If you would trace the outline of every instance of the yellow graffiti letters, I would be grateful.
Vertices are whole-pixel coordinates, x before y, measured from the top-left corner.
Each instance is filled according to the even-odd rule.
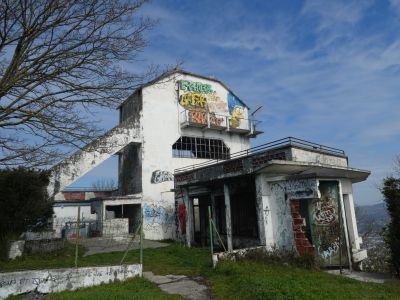
[[[205,109],[207,108],[207,100],[205,96],[201,94],[197,93],[187,93],[185,94],[180,96],[180,104],[184,107],[195,107]]]

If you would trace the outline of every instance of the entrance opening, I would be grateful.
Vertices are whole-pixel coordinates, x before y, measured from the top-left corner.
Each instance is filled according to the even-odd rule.
[[[257,246],[260,244],[258,230],[258,226],[256,208],[256,198],[254,178],[241,178],[241,180],[230,184],[230,189],[231,224],[233,249],[236,249]],[[210,240],[209,234],[210,234],[209,224],[208,207],[211,207],[213,221],[220,237],[226,248],[227,246],[227,232],[226,215],[225,198],[222,190],[217,190],[214,186],[214,207],[212,206],[211,195],[201,195],[193,197],[193,214],[194,240],[195,244],[204,247],[209,246]],[[213,236],[215,251],[221,251],[224,249],[218,240],[216,232]]]
[[[105,208],[106,209],[105,214],[106,219],[128,219],[129,221],[129,233],[134,233],[136,230],[140,222],[140,212],[141,214],[140,204],[123,204],[121,205],[106,205]]]

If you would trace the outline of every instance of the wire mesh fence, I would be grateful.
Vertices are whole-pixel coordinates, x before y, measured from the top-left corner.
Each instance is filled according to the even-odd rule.
[[[7,233],[3,232],[1,242],[3,248],[6,248],[6,256],[1,259],[16,259],[14,271],[20,270],[18,268],[26,269],[26,266],[19,265],[17,260],[33,260],[37,261],[37,269],[41,266],[79,267],[82,259],[87,266],[85,257],[98,254],[113,253],[109,261],[104,257],[91,260],[91,265],[124,264],[130,250],[137,250],[139,253],[135,259],[136,262],[142,262],[143,234],[142,218],[112,218],[101,220],[97,220],[89,218],[81,218],[79,206],[76,213],[76,217],[56,218],[39,222],[38,221],[26,220],[26,225],[25,230],[13,230],[13,224],[7,225]],[[57,257],[62,261],[51,264],[45,262],[53,260],[56,261]],[[0,272],[3,271],[0,263]]]

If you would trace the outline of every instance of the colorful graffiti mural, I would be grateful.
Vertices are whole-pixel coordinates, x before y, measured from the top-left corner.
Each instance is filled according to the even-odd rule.
[[[229,92],[227,97],[228,99],[229,114],[231,115],[230,123],[230,127],[237,128],[241,127],[241,123],[242,121],[245,117],[245,108],[242,101],[241,101],[231,93]]]
[[[213,89],[212,85],[199,82],[195,82],[187,80],[179,80],[179,104],[184,108],[189,111],[189,122],[197,124],[208,125],[222,127],[228,127],[227,120],[229,116],[229,126],[233,128],[241,128],[248,129],[248,123],[242,121],[247,118],[247,109],[241,100],[239,99],[230,92],[220,88]]]

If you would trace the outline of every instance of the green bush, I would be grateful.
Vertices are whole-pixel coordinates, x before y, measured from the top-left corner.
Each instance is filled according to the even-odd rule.
[[[390,250],[390,264],[393,270],[398,277],[400,276],[400,179],[391,177],[389,177],[384,179],[382,191],[386,205],[390,218],[389,223],[385,227],[384,232],[385,242],[387,243]]]
[[[46,171],[39,171],[31,169],[26,169],[21,167],[13,169],[1,169],[0,174],[0,259],[6,256],[8,240],[12,239],[16,239],[30,226],[41,225],[38,222],[39,219],[46,220],[53,215],[52,204],[48,199],[46,188],[49,182],[49,173]]]

